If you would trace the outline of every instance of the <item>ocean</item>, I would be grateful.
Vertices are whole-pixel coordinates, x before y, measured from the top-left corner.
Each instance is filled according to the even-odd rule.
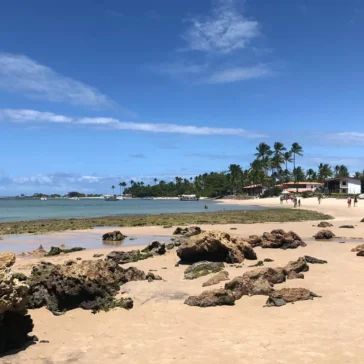
[[[128,199],[120,201],[105,201],[102,199],[82,199],[78,200],[60,199],[48,199],[47,201],[23,199],[0,199],[0,222],[20,221],[46,219],[79,218],[97,217],[123,215],[151,214],[174,213],[211,212],[217,211],[232,210],[259,210],[264,208],[256,206],[245,206],[222,204],[215,201],[208,200],[192,201],[184,202],[177,200],[158,200]],[[209,209],[204,209],[206,205]]]

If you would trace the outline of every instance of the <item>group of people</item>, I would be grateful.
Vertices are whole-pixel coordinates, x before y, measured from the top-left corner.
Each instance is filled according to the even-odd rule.
[[[356,207],[358,202],[357,196],[356,196],[353,198],[349,197],[347,201],[348,207],[350,208],[352,204],[352,200],[354,203],[354,207]]]
[[[284,200],[285,200],[287,204],[289,200],[293,202],[294,203],[294,207],[300,207],[301,205],[301,200],[296,197],[297,196],[289,195],[281,195],[280,198],[280,202],[282,205]]]

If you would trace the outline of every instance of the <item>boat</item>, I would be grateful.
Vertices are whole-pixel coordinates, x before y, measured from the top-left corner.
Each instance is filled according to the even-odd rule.
[[[180,201],[199,201],[200,199],[200,197],[195,195],[181,195],[180,197]]]
[[[40,200],[43,201],[47,201],[47,197],[41,197]]]
[[[142,200],[154,200],[154,197],[142,197]]]
[[[117,196],[115,195],[104,195],[104,200],[107,201],[117,201],[119,200]]]
[[[72,200],[79,200],[79,197],[70,197],[67,199]]]

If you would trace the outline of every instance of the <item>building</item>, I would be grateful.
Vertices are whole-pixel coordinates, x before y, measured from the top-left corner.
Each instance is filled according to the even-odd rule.
[[[328,193],[341,193],[356,194],[360,194],[361,192],[361,180],[359,179],[354,178],[350,177],[337,177],[339,178],[334,178],[325,180],[325,192]]]
[[[243,190],[250,196],[258,196],[262,194],[267,190],[267,186],[263,186],[260,184],[254,184],[256,185],[252,185],[244,187]]]
[[[299,182],[287,182],[277,185],[277,187],[281,188],[286,192],[314,192],[319,188],[324,186],[324,183],[316,182],[311,182],[305,181],[307,182],[301,182],[297,181]]]

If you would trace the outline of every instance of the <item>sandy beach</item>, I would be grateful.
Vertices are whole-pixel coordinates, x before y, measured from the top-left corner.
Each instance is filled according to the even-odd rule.
[[[282,266],[302,256],[308,255],[327,260],[329,264],[311,265],[303,280],[296,279],[274,286],[278,289],[285,287],[305,287],[323,297],[279,307],[263,307],[266,300],[265,296],[243,297],[233,306],[202,308],[186,306],[183,302],[188,296],[199,294],[206,289],[201,286],[210,276],[189,280],[183,279],[184,265],[174,266],[179,260],[174,249],[167,254],[123,266],[134,266],[147,272],[152,269],[165,280],[150,282],[144,281],[130,282],[122,286],[122,294],[134,300],[134,308],[129,311],[120,309],[94,314],[81,309],[72,310],[61,316],[55,316],[44,308],[30,311],[35,325],[34,333],[41,340],[48,340],[50,343],[37,343],[18,353],[3,357],[0,362],[9,364],[98,363],[148,363],[152,364],[187,363],[354,363],[364,363],[364,328],[361,324],[364,320],[364,277],[362,273],[364,260],[350,250],[364,241],[364,223],[359,222],[364,216],[364,201],[359,201],[358,207],[348,208],[345,200],[324,199],[320,206],[316,199],[302,199],[302,208],[318,211],[335,217],[331,230],[340,238],[332,241],[314,241],[311,236],[318,231],[317,222],[274,223],[201,226],[204,230],[222,230],[243,237],[276,229],[293,230],[307,242],[307,247],[288,250],[255,248],[259,260],[270,258],[275,261],[264,265],[268,267]],[[18,258],[13,269],[28,275],[32,266],[42,259],[56,263],[75,258],[92,259],[96,252],[106,254],[114,250],[130,250],[136,247],[112,247],[105,249],[95,249],[49,258]],[[165,229],[158,227],[135,227],[120,229],[125,235],[170,236],[175,228]],[[226,203],[281,207],[278,197],[273,199],[238,201],[227,200]],[[231,279],[251,269],[252,261],[245,261],[241,268],[225,265]],[[69,232],[57,233],[60,244],[67,241]],[[101,239],[104,229],[94,229],[93,234]],[[343,224],[353,224],[355,229],[340,229]],[[90,231],[75,231],[71,234],[88,234]],[[292,209],[292,204],[284,203],[283,207]],[[223,287],[225,282],[207,289]]]

